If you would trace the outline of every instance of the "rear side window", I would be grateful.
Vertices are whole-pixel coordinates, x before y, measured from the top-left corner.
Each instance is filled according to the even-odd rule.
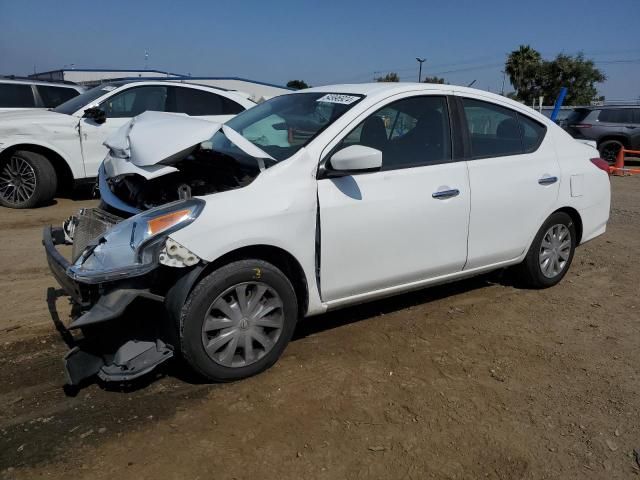
[[[202,90],[190,88],[173,87],[174,97],[172,100],[170,110],[179,113],[185,113],[192,116],[232,115],[244,111],[243,107],[237,103],[220,95]]]
[[[468,128],[471,139],[472,153],[473,158],[480,158],[513,155],[522,153],[521,129],[516,112],[487,102],[464,98],[463,103]]]
[[[32,108],[36,107],[31,85],[27,84],[0,83],[0,108]]]
[[[598,121],[602,122],[613,123],[633,123],[633,109],[603,109],[598,117]]]
[[[78,91],[72,88],[39,85],[36,87],[44,105],[43,106],[47,108],[53,108],[79,95]]]
[[[515,155],[533,152],[538,148],[544,137],[546,130],[545,126],[531,119],[512,110],[491,103],[467,98],[463,98],[462,100],[471,142],[472,158],[482,158]]]

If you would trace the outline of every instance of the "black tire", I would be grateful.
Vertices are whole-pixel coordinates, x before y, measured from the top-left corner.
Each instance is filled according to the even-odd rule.
[[[576,231],[574,223],[570,216],[563,212],[555,212],[543,224],[536,235],[523,262],[516,268],[520,282],[524,286],[531,288],[541,289],[551,287],[559,283],[566,274],[570,267],[575,252],[576,242]],[[561,270],[555,275],[551,277],[545,275],[542,269],[540,257],[543,239],[551,228],[558,225],[563,225],[568,229],[570,236],[570,249],[567,260]]]
[[[598,147],[601,158],[608,162],[610,164],[614,163],[619,150],[624,147],[623,143],[617,140],[608,140],[601,143]]]
[[[294,331],[298,315],[298,306],[295,291],[289,279],[275,265],[259,260],[241,260],[226,265],[214,271],[199,282],[189,296],[181,311],[179,331],[181,354],[188,364],[197,372],[209,380],[219,382],[229,382],[257,374],[272,366],[282,354]],[[260,359],[247,365],[230,367],[222,365],[213,360],[205,350],[203,336],[204,317],[210,313],[213,302],[229,289],[247,282],[259,282],[274,290],[281,299],[283,324],[278,337],[269,351],[265,351]]]
[[[0,161],[0,205],[11,208],[22,209],[32,208],[50,202],[53,198],[57,189],[57,176],[54,168],[45,156],[31,151],[21,150],[6,156]],[[32,178],[35,182],[34,188],[24,188],[18,191],[13,180],[16,176],[14,169],[15,161],[19,164],[23,173],[21,177],[27,181]]]

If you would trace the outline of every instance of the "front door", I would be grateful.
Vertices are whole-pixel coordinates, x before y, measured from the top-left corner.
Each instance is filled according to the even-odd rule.
[[[148,110],[166,112],[167,87],[152,85],[132,87],[117,93],[102,102],[99,107],[106,113],[106,122],[100,124],[89,118],[80,118],[79,129],[82,151],[86,174],[89,178],[97,175],[98,168],[106,155],[108,149],[102,143],[119,128],[134,117]]]
[[[381,150],[383,154],[383,165],[380,171],[336,178],[325,178],[318,181],[321,238],[320,277],[322,300],[327,302],[457,272],[464,267],[467,251],[467,231],[470,205],[466,162],[453,162],[447,98],[443,96],[415,96],[393,102],[369,116],[347,135],[332,152],[356,143]]]

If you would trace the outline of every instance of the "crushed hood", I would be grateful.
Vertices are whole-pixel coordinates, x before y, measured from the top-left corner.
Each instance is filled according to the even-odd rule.
[[[133,119],[121,127],[103,143],[110,151],[103,163],[107,178],[134,173],[149,179],[155,178],[176,171],[175,167],[171,166],[173,158],[178,162],[190,149],[210,139],[221,128],[228,139],[248,154],[256,158],[262,171],[264,167],[263,159],[273,160],[271,156],[230,128],[222,124],[196,118],[181,114],[147,111]]]
[[[169,163],[171,158],[211,138],[215,132],[221,128],[221,124],[195,118],[182,114],[177,114],[147,111],[131,120],[120,128],[104,142],[104,145],[121,158],[126,159],[135,166],[142,167],[149,167],[162,162]]]

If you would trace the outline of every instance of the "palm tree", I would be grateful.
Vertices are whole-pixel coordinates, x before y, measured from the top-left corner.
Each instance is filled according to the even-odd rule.
[[[536,78],[540,75],[541,60],[541,56],[539,52],[527,45],[520,45],[519,49],[511,52],[508,57],[505,66],[505,70],[509,77],[511,83],[516,90],[518,98],[528,103],[536,96],[536,92],[533,91],[536,85]]]

